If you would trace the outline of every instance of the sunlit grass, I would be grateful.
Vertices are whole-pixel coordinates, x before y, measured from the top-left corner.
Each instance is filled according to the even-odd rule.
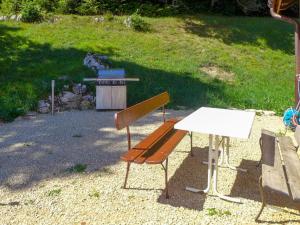
[[[151,25],[151,31],[144,33],[136,32],[123,25],[123,17],[117,17],[112,21],[107,21],[103,23],[95,23],[92,17],[65,16],[56,23],[27,24],[11,22],[0,22],[0,118],[10,119],[36,107],[37,100],[48,95],[50,88],[50,80],[67,74],[75,81],[81,81],[83,77],[94,76],[93,72],[87,69],[82,65],[85,54],[90,51],[108,55],[115,67],[124,67],[128,77],[139,77],[141,82],[129,84],[128,97],[129,105],[165,90],[170,92],[172,99],[170,107],[175,108],[194,108],[206,105],[222,107],[255,108],[275,110],[280,113],[293,103],[294,61],[293,26],[268,18],[226,17],[207,15],[163,18],[145,18]],[[234,74],[233,82],[215,78],[203,72],[202,67],[216,67]]]

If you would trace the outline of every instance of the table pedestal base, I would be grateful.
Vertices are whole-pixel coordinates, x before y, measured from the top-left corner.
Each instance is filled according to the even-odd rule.
[[[247,172],[247,169],[245,169],[237,167],[234,166],[229,163],[229,147],[230,139],[229,137],[225,137],[223,136],[220,142],[220,146],[222,143],[222,147],[220,151],[220,156],[221,156],[218,162],[218,166],[228,168],[237,171],[237,170],[243,172]],[[207,165],[208,163],[207,161],[203,161],[202,163]],[[226,141],[226,151],[225,148],[225,139]],[[215,163],[212,164],[215,166]],[[224,160],[225,158],[225,162],[224,164]]]
[[[223,140],[223,138],[220,143],[219,136],[215,135],[215,149],[213,149],[213,135],[209,135],[209,149],[208,170],[208,177],[207,188],[203,190],[198,189],[191,187],[186,187],[186,190],[197,193],[207,193],[210,191],[211,187],[212,177],[213,179],[213,190],[216,195],[222,199],[233,202],[240,203],[241,203],[241,200],[233,197],[226,196],[218,192],[217,188],[218,174],[218,166],[215,165],[218,164],[219,160],[219,147]],[[228,149],[229,147],[229,137],[228,139]]]

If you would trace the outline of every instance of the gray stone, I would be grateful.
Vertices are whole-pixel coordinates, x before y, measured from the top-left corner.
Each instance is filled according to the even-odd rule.
[[[86,85],[83,85],[81,83],[73,85],[73,88],[72,89],[75,94],[85,94],[87,90],[87,89]]]
[[[16,19],[16,21],[21,21],[22,17],[22,16],[23,15],[19,14]]]
[[[100,22],[100,23],[105,21],[105,18],[103,17],[97,17],[93,20],[96,22]]]
[[[89,68],[90,68],[96,71],[105,69],[108,67],[101,61],[103,60],[107,60],[107,56],[103,56],[95,54],[89,53],[88,53],[84,59],[83,64]]]
[[[83,100],[93,102],[95,101],[94,96],[90,95],[86,95],[82,97]]]
[[[12,15],[10,18],[10,20],[16,20],[17,19],[17,15]]]
[[[274,116],[277,114],[273,111],[269,111],[265,110],[267,111],[263,111],[263,114],[267,116]]]
[[[0,16],[0,21],[5,21],[9,18],[7,16]]]
[[[62,103],[67,103],[75,100],[76,98],[76,94],[73,93],[68,91],[64,91],[63,94],[63,96],[61,98]]]
[[[41,113],[46,114],[44,113],[49,113],[50,111],[50,105],[47,101],[43,100],[40,100],[38,103],[38,112]]]
[[[129,28],[132,26],[132,20],[131,16],[130,16],[126,18],[123,23],[124,23],[125,26]]]
[[[77,95],[71,92],[65,91],[64,90],[63,95],[60,99],[63,104],[63,108],[68,110],[71,109],[78,109],[80,107],[81,95]]]
[[[90,101],[84,100],[80,103],[80,109],[83,110],[87,110],[92,108],[92,105]]]

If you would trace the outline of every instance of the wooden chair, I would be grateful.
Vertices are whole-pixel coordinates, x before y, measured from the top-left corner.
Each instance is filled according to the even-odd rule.
[[[115,124],[117,129],[120,130],[126,128],[127,132],[128,152],[122,155],[121,159],[127,163],[126,175],[125,176],[124,188],[126,188],[127,181],[131,163],[142,164],[146,163],[149,164],[161,164],[165,172],[166,199],[169,197],[167,184],[168,178],[168,157],[185,135],[188,132],[180,130],[175,130],[174,126],[178,120],[176,119],[172,119],[166,120],[165,115],[165,105],[170,101],[169,93],[165,92],[158,95],[132,106],[121,111],[115,114]],[[131,145],[131,135],[129,126],[133,124],[134,122],[159,108],[163,108],[163,124],[160,126],[149,135],[133,147]],[[165,165],[162,163],[165,162]]]

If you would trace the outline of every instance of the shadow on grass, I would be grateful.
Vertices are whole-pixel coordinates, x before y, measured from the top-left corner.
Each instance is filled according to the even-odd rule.
[[[201,163],[203,160],[208,159],[208,147],[202,148],[194,147],[193,150],[194,155],[195,156],[191,157],[188,151],[188,155],[180,165],[173,176],[169,179],[168,183],[170,199],[165,199],[165,193],[163,193],[159,196],[158,201],[160,203],[170,205],[176,207],[182,207],[190,209],[199,210],[199,211],[203,210],[203,206],[206,198],[206,194],[193,193],[185,190],[186,186],[190,186],[201,189],[205,189],[207,182],[207,166]]]
[[[1,167],[0,184],[10,189],[15,190],[26,188],[45,179],[70,176],[65,170],[77,164],[87,164],[89,170],[101,172],[104,168],[119,162],[120,155],[127,150],[125,133],[114,134],[113,112],[108,112],[110,120],[105,120],[105,118],[95,112],[95,117],[90,119],[74,116],[67,117],[61,116],[50,117],[45,119],[10,124],[1,128],[0,135],[0,163]],[[72,79],[81,81],[83,77],[95,76],[93,72],[87,69],[82,65],[82,61],[88,50],[84,50],[72,48],[55,48],[48,44],[35,43],[23,37],[13,34],[21,28],[0,24],[0,119],[6,119],[13,118],[30,109],[34,109],[38,100],[49,95],[50,80],[63,75],[69,75]],[[172,73],[161,70],[149,68],[131,62],[121,61],[112,61],[114,67],[124,67],[129,77],[139,77],[142,81],[128,85],[128,105],[131,105],[164,91],[168,91],[171,96],[171,102],[169,106],[173,108],[188,107],[199,107],[203,105],[210,105],[217,100],[227,99],[223,92],[223,82],[205,83],[187,73]],[[97,53],[111,56],[115,55],[115,50],[111,48],[101,48]],[[137,126],[146,126],[154,122],[149,121]],[[146,135],[135,132],[140,139]],[[73,136],[83,136],[77,139]],[[120,148],[115,145],[121,144]],[[60,124],[64,124],[63,129]]]
[[[199,37],[203,37],[221,40],[226,44],[230,45],[233,44],[244,44],[256,46],[266,45],[274,50],[279,50],[291,55],[294,54],[294,30],[293,25],[270,18],[263,17],[261,18],[235,17],[201,16],[197,17],[191,17],[185,20],[185,29],[189,32],[199,36]]]
[[[37,43],[15,34],[13,34],[22,28],[8,26],[1,24],[0,30],[0,119],[11,120],[29,110],[35,109],[39,99],[47,97],[50,90],[50,80],[66,75],[72,80],[76,82],[82,81],[82,77],[91,77],[95,76],[94,72],[86,68],[82,65],[82,61],[89,49],[84,50],[73,48],[56,48],[47,43],[43,44]],[[209,105],[221,102],[224,107],[226,101],[226,97],[223,92],[225,83],[220,81],[204,82],[188,73],[171,73],[163,70],[148,68],[132,62],[118,60],[120,61],[112,61],[114,67],[124,67],[129,77],[138,77],[142,80],[137,83],[130,83],[128,93],[128,104],[131,105],[166,90],[171,94],[171,102],[170,107],[175,108],[179,106],[190,107],[198,107],[202,105]],[[107,48],[101,47],[97,53],[112,56],[116,56],[116,52],[114,48],[110,47]]]

